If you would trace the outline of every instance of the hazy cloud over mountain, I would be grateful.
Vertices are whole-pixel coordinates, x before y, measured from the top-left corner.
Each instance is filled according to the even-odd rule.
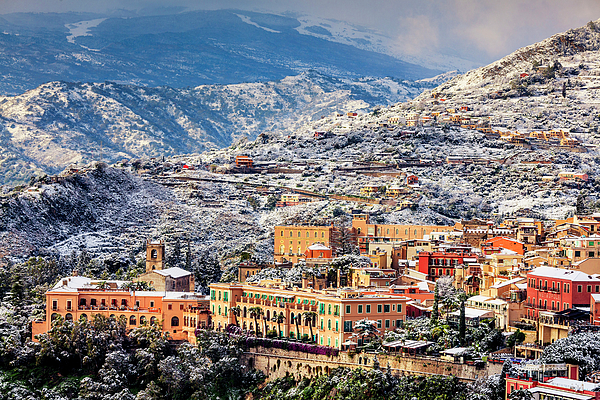
[[[600,16],[600,3],[596,0],[574,0],[568,1],[526,0],[457,0],[435,1],[409,0],[307,0],[301,1],[279,0],[171,0],[21,0],[17,2],[2,0],[0,4],[0,13],[27,11],[47,12],[54,11],[75,11],[110,12],[133,10],[141,14],[164,13],[196,9],[212,9],[233,8],[265,12],[304,14],[345,21],[380,31],[397,40],[395,45],[408,55],[436,52],[464,57],[483,64],[499,58],[520,47],[533,43],[558,32],[583,25],[590,20],[597,20]]]

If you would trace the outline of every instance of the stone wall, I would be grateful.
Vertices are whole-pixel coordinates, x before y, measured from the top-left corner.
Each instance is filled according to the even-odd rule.
[[[339,367],[358,368],[365,368],[369,369],[373,367],[374,355],[362,353],[351,356],[346,352],[342,352],[337,356],[318,355],[270,348],[251,348],[243,355],[242,362],[249,367],[258,369],[264,372],[270,380],[293,374],[296,378],[307,377],[312,377],[323,374],[327,374],[331,370]],[[394,375],[454,375],[465,381],[472,381],[482,377],[500,373],[502,368],[502,364],[486,363],[483,368],[478,368],[473,365],[463,364],[456,362],[445,361],[435,357],[413,357],[390,355],[377,355],[381,369],[385,369],[389,365]]]

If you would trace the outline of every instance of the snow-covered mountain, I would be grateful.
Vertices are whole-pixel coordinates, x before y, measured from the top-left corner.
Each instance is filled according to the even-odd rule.
[[[208,149],[228,146],[236,139],[246,136],[252,139],[262,132],[290,132],[309,122],[334,113],[366,110],[376,105],[391,104],[414,97],[433,84],[426,82],[415,83],[390,79],[368,78],[353,81],[332,78],[313,71],[274,82],[225,85],[207,85],[186,89],[177,89],[165,87],[152,88],[112,83],[81,83],[51,82],[18,96],[0,97],[0,173],[5,183],[28,179],[32,173],[58,172],[71,163],[103,159],[110,162],[144,156],[167,156],[177,154],[198,153]]]
[[[600,46],[600,19],[585,26],[554,35],[540,42],[519,49],[503,58],[488,65],[472,70],[441,85],[435,91],[452,96],[461,94],[473,97],[495,91],[507,89],[512,81],[518,80],[553,67],[558,62],[556,72],[560,72],[560,68],[567,69],[561,72],[567,75],[586,76],[596,76]],[[594,73],[588,73],[591,69]]]
[[[300,30],[302,23],[295,18],[237,10],[183,12],[165,15],[113,15],[66,13],[60,14],[34,13],[0,15],[0,94],[19,94],[50,81],[95,82],[111,81],[146,86],[194,87],[200,85],[274,81],[312,69],[336,78],[387,77],[412,80],[434,76],[446,69],[428,68],[400,60],[392,55],[363,46],[364,41],[332,41],[330,35],[308,35],[309,27]]]

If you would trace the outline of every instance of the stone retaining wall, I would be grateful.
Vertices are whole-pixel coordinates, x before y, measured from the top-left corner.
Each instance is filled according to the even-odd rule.
[[[337,367],[360,368],[373,368],[374,354],[359,353],[352,357],[346,352],[342,352],[337,356],[327,356],[262,347],[249,349],[242,358],[242,362],[249,367],[263,371],[269,379],[281,378],[287,375],[293,375],[298,379],[304,377],[312,377],[328,373]],[[380,368],[385,369],[389,365],[394,375],[454,375],[465,381],[472,381],[482,377],[501,373],[502,364],[486,363],[483,368],[478,368],[472,365],[451,362],[431,357],[413,357],[390,355],[377,355],[380,364]]]

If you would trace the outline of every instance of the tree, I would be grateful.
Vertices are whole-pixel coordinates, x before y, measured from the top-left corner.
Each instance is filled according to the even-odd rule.
[[[313,326],[314,322],[316,319],[317,315],[315,312],[311,311],[304,311],[302,315],[306,323],[307,322],[308,322],[310,331],[310,340],[314,342],[313,330]]]
[[[526,336],[525,334],[518,329],[512,334],[512,335],[507,338],[506,342],[507,346],[512,347],[521,343],[525,340]]]
[[[431,321],[434,326],[438,323],[439,315],[439,288],[437,283],[436,282],[434,293],[434,298],[433,307],[431,315]]]
[[[299,312],[294,318],[294,322],[296,326],[296,329],[297,339],[300,339],[300,336],[299,325],[301,321],[301,315]]]
[[[166,263],[168,267],[181,267],[183,263],[183,258],[181,250],[181,242],[179,237],[177,237],[173,245],[173,248],[167,258]]]
[[[187,246],[186,259],[185,266],[187,271],[191,271],[192,267],[192,257],[191,246],[189,238],[187,240]]]
[[[282,324],[285,320],[285,316],[280,312],[279,314],[275,312],[273,316],[272,321],[277,323],[278,327],[279,337],[282,337],[283,335],[281,328],[281,322]]]
[[[241,307],[238,305],[237,305],[230,308],[230,312],[234,315],[234,324],[237,326],[239,326],[238,318],[241,314]]]
[[[258,319],[262,317],[263,313],[263,311],[261,307],[257,306],[254,306],[249,308],[249,313],[250,317],[254,319],[255,323],[255,331],[258,337],[259,331]]]
[[[465,301],[464,297],[462,298],[461,299],[460,309],[459,330],[459,337],[461,345],[465,345],[466,331],[466,324],[465,305]]]

